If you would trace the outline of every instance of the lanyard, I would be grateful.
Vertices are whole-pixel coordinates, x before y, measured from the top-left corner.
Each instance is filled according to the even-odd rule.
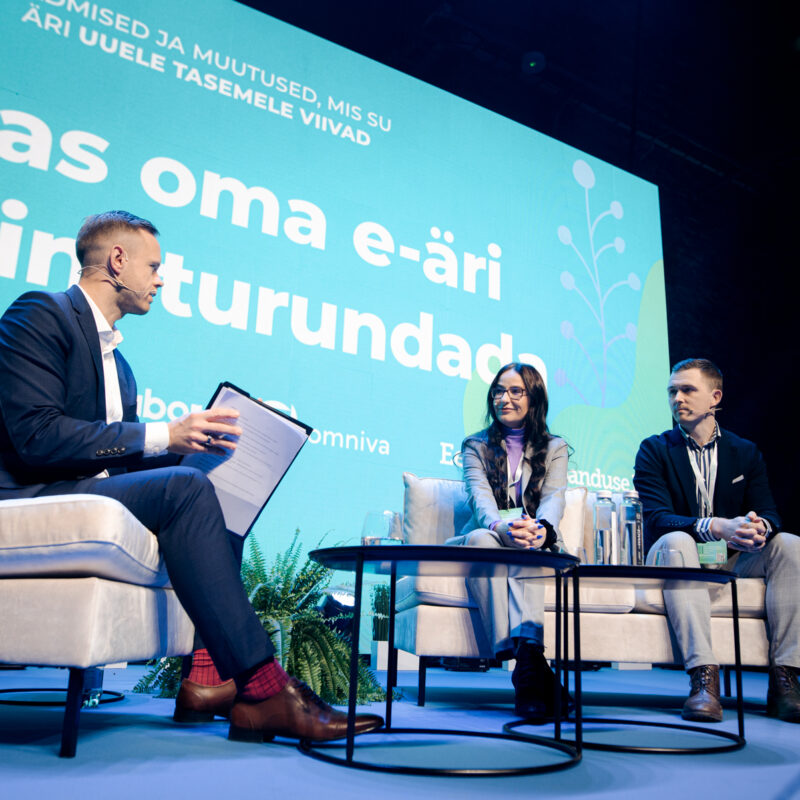
[[[708,486],[702,476],[695,455],[692,451],[691,445],[686,444],[689,451],[689,457],[690,465],[694,474],[696,486],[705,507],[700,509],[700,516],[710,516],[713,512],[713,499],[717,474],[718,464],[718,449],[715,441],[711,454],[710,467]],[[698,452],[702,458],[702,450]]]

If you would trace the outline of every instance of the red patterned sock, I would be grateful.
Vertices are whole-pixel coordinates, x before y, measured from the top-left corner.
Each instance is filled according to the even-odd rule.
[[[257,667],[250,675],[241,676],[242,682],[237,677],[237,684],[239,684],[239,698],[246,701],[253,702],[264,700],[277,694],[283,689],[289,680],[289,676],[276,660],[272,659]]]
[[[204,648],[194,651],[192,658],[192,666],[188,678],[194,682],[206,686],[219,686],[224,682],[220,676],[207,649]]]

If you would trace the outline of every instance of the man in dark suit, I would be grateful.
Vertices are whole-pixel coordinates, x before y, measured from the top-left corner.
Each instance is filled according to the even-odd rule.
[[[278,735],[315,739],[338,738],[346,733],[346,716],[326,705],[305,685],[287,675],[273,657],[274,649],[250,604],[239,577],[239,555],[228,534],[212,484],[199,471],[177,465],[181,455],[222,448],[233,449],[240,433],[234,409],[204,410],[167,423],[139,423],[136,417],[136,386],[130,367],[116,348],[122,338],[114,325],[126,314],[146,315],[163,283],[158,273],[161,260],[158,232],[151,223],[121,210],[88,217],[78,234],[75,248],[82,268],[80,282],[64,293],[28,292],[12,304],[0,320],[0,499],[76,493],[98,494],[119,500],[157,537],[173,588],[204,642],[178,699],[175,719],[186,721],[231,715],[230,738],[262,741]],[[383,721],[374,715],[360,715],[357,732],[378,728]]]
[[[770,663],[767,714],[787,721],[800,722],[800,686],[797,675],[800,664],[800,606],[796,589],[800,580],[800,537],[779,532],[780,521],[769,487],[763,459],[755,444],[718,427],[715,416],[722,397],[722,373],[707,359],[688,359],[673,366],[668,386],[669,403],[677,427],[642,441],[636,459],[634,481],[644,507],[645,540],[649,564],[659,562],[675,566],[700,567],[697,545],[720,549],[721,566],[743,577],[763,577],[766,585],[766,606],[770,644]],[[664,590],[665,606],[691,679],[691,693],[683,708],[682,716],[688,720],[722,721],[718,668],[711,645],[710,602],[707,590]]]

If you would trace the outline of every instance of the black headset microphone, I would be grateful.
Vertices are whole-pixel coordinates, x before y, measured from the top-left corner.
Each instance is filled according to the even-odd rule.
[[[111,275],[117,287],[127,290],[136,296],[141,299],[151,294],[151,290],[149,287],[143,290],[138,291],[129,286],[116,275]],[[125,258],[126,264],[129,260],[126,255]]]
[[[107,277],[113,282],[116,287],[130,292],[139,298],[143,298],[151,294],[151,290],[149,287],[142,290],[136,290],[129,286],[123,281],[109,270],[108,269]],[[103,270],[107,269],[106,265],[89,265],[81,268],[81,276],[90,270]]]
[[[147,297],[151,292],[150,287],[138,291],[119,278],[109,269],[108,276],[114,283],[118,289],[122,289],[141,298]],[[107,269],[106,264],[91,264],[81,269],[81,275],[87,272],[91,269]],[[128,262],[128,257],[125,255],[125,261]]]

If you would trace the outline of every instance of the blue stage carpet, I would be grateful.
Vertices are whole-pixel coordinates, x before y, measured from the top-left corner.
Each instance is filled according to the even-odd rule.
[[[678,800],[697,798],[780,800],[800,797],[800,727],[765,718],[766,675],[745,673],[747,747],[737,752],[711,755],[635,755],[586,751],[579,766],[562,772],[522,777],[474,779],[385,775],[328,765],[300,755],[290,743],[257,745],[228,742],[226,722],[183,727],[171,722],[172,702],[129,692],[142,672],[142,667],[106,671],[105,688],[125,692],[125,700],[83,712],[77,757],[71,760],[58,759],[61,709],[0,706],[0,794],[9,800],[60,798],[228,798],[242,797],[329,800],[374,797],[384,800],[437,797],[458,793],[459,799],[495,797],[594,797]],[[497,670],[484,674],[429,670],[427,706],[416,707],[416,673],[400,673],[404,699],[394,705],[395,726],[499,731],[510,718],[512,695],[508,673]],[[608,670],[584,674],[587,715],[679,722],[678,709],[689,681],[682,672],[660,670],[631,672]],[[532,764],[559,759],[559,753],[501,740],[473,739],[445,740],[426,736],[397,738],[362,736],[359,758],[409,763],[463,766]],[[66,670],[32,669],[0,672],[0,687],[65,687]],[[618,728],[611,731],[588,727],[586,738],[612,737],[614,741],[687,744],[686,734],[658,733],[643,728]],[[735,731],[735,712],[727,706],[721,729]],[[627,698],[639,702],[650,695],[649,708],[614,706]],[[533,733],[547,734],[552,728],[526,728]],[[709,737],[691,737],[694,744],[711,741]]]

